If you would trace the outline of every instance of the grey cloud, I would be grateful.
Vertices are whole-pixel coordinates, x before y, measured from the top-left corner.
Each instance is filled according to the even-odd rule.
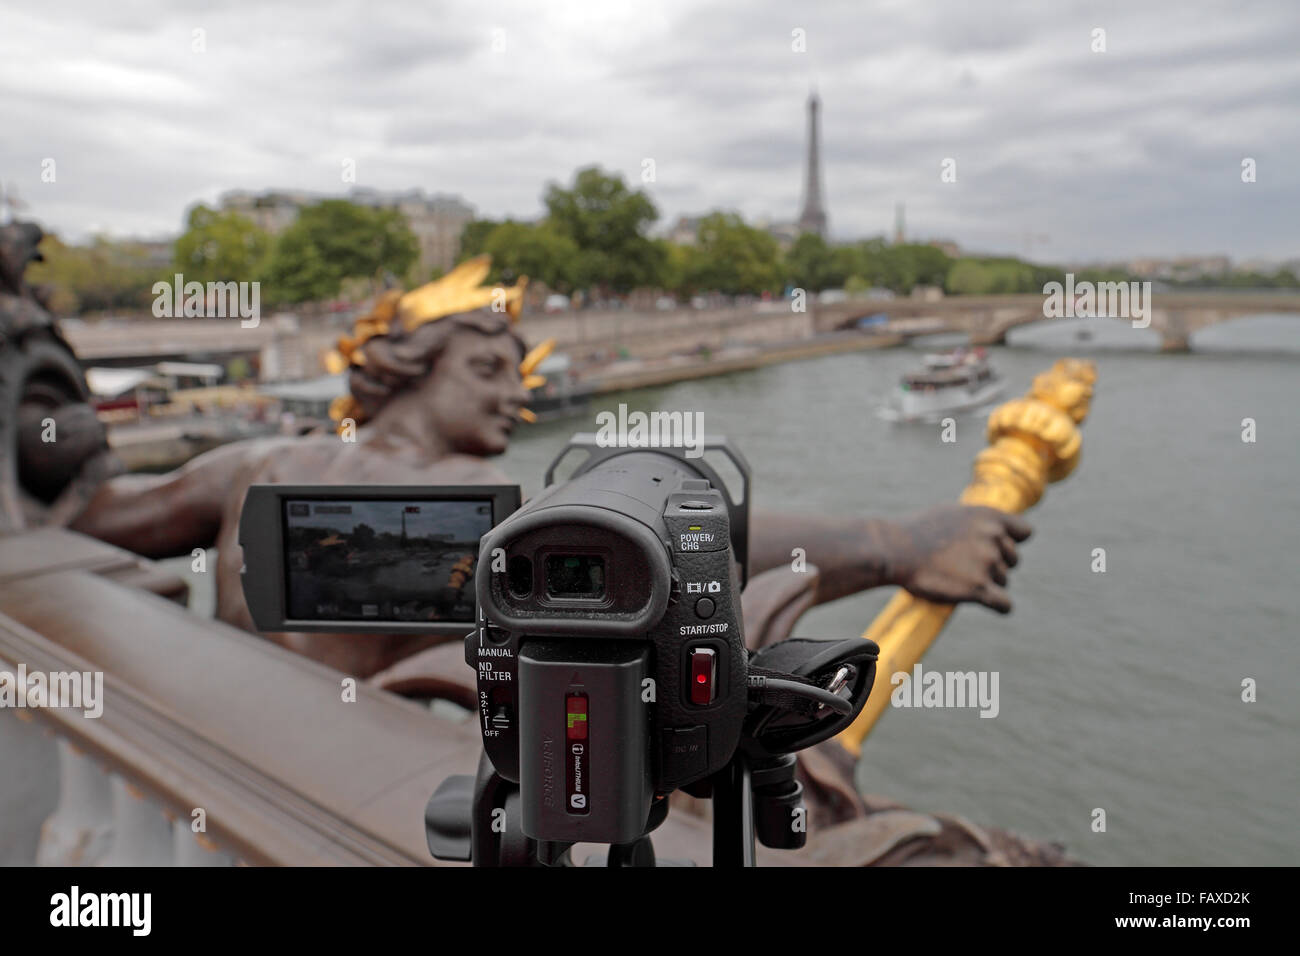
[[[912,235],[942,235],[974,247],[1019,252],[1025,233],[1051,235],[1042,256],[1095,259],[1199,251],[1282,258],[1300,254],[1292,221],[1297,185],[1300,6],[1284,2],[1128,2],[958,0],[932,3],[835,2],[806,7],[767,0],[739,4],[666,0],[651,7],[541,5],[515,0],[407,5],[328,0],[235,6],[139,1],[28,8],[6,17],[22,29],[0,31],[0,93],[9,108],[0,153],[0,179],[16,185],[36,218],[73,236],[95,227],[150,234],[177,229],[187,206],[230,188],[290,187],[340,192],[338,159],[357,158],[363,186],[459,192],[484,215],[536,216],[544,186],[594,162],[638,182],[641,159],[654,158],[658,180],[647,187],[665,220],[721,207],[778,220],[796,216],[802,178],[805,98],[814,84],[823,98],[823,158],[832,229],[842,239],[890,231],[895,201],[905,201]],[[946,155],[959,160],[959,183],[949,188],[938,183],[938,163]],[[1243,154],[1260,160],[1260,182],[1242,185],[1236,170]],[[45,155],[59,158],[59,183],[41,184],[38,164]],[[1108,53],[1089,52],[1090,29],[1107,29]],[[190,29],[208,30],[208,53],[190,53]],[[488,50],[495,27],[508,30],[508,52]],[[794,28],[807,30],[807,53],[789,49]]]

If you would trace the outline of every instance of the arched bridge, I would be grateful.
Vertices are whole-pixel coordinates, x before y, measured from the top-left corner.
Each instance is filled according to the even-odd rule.
[[[865,317],[882,313],[888,316],[887,330],[907,335],[962,333],[969,335],[973,345],[1003,344],[1010,329],[1055,318],[1055,314],[1044,314],[1049,297],[1043,294],[981,296],[954,296],[930,301],[911,299],[855,301],[817,306],[816,325],[819,332],[850,327]],[[1154,292],[1141,300],[1141,319],[1130,301],[1127,314],[1116,315],[1103,307],[1109,302],[1097,306],[1096,314],[1144,322],[1160,336],[1165,351],[1187,351],[1191,335],[1205,327],[1249,315],[1269,313],[1288,313],[1300,316],[1300,293]]]

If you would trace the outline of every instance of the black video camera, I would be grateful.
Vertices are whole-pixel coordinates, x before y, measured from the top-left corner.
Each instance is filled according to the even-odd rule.
[[[654,864],[649,835],[667,815],[668,795],[678,789],[714,800],[714,865],[753,865],[755,839],[769,847],[796,848],[804,843],[803,809],[793,753],[845,729],[865,704],[874,676],[877,648],[869,641],[785,641],[753,654],[746,649],[740,597],[748,576],[750,473],[743,456],[723,439],[707,439],[695,458],[682,448],[603,447],[591,434],[576,436],[546,471],[546,489],[510,516],[511,488],[410,489],[253,486],[240,523],[246,558],[246,596],[260,630],[402,631],[463,626],[438,616],[448,609],[466,613],[464,570],[473,567],[474,630],[465,637],[466,662],[476,671],[484,757],[476,777],[452,777],[439,787],[426,809],[426,831],[433,856],[490,865],[570,864],[569,849],[576,843],[607,844],[609,865]],[[393,523],[418,497],[420,510],[460,515],[455,533],[420,525],[418,556],[408,554],[413,534]],[[349,516],[332,523],[301,517],[305,501],[346,503]],[[430,572],[425,593],[392,595],[416,559]],[[722,455],[741,476],[734,495],[709,460]],[[556,467],[574,452],[586,455],[569,479],[555,484]],[[480,533],[476,563],[465,561],[466,534]],[[355,549],[358,514],[371,517],[361,537],[370,552]],[[460,592],[434,588],[449,567]],[[382,501],[383,520],[364,505]],[[464,501],[472,501],[478,524],[471,522]]]
[[[484,751],[499,775],[520,785],[523,833],[534,840],[628,844],[645,833],[655,799],[721,771],[736,752],[747,711],[747,659],[740,608],[748,500],[732,501],[711,466],[651,450],[604,449],[589,441],[576,445],[590,453],[583,471],[562,484],[553,484],[483,538],[476,591],[484,621],[466,643],[466,661],[477,670]],[[743,458],[725,444],[718,446],[748,478]]]

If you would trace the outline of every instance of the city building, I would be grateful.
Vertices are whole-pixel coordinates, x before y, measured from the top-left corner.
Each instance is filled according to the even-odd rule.
[[[454,265],[459,252],[461,231],[474,217],[474,208],[458,197],[443,194],[425,195],[422,190],[415,189],[400,193],[388,193],[367,189],[355,189],[349,197],[353,202],[383,208],[397,208],[405,217],[420,246],[420,268],[426,272],[433,269],[447,271]]]
[[[419,267],[421,272],[446,271],[452,267],[459,252],[460,235],[465,225],[474,218],[474,208],[459,197],[441,194],[427,195],[419,188],[401,192],[388,192],[357,187],[346,198],[357,204],[380,208],[395,208],[402,213],[419,243]],[[271,234],[278,234],[294,222],[302,208],[331,197],[300,191],[273,190],[258,194],[241,191],[228,192],[219,199],[220,208],[243,215]]]
[[[679,216],[676,222],[669,230],[666,237],[671,242],[682,245],[693,245],[697,240],[699,225],[702,217],[695,217]]]
[[[325,198],[302,191],[283,191],[275,190],[258,194],[242,191],[227,192],[220,197],[219,204],[222,211],[233,211],[249,219],[260,228],[274,235],[280,233],[296,220],[299,209]]]
[[[1127,269],[1139,278],[1184,281],[1206,276],[1225,276],[1233,270],[1229,256],[1189,256],[1172,259],[1145,258],[1132,260],[1127,263]]]

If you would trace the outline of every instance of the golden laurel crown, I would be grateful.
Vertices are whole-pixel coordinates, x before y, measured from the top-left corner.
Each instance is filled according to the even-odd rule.
[[[369,312],[355,322],[351,335],[339,338],[336,348],[326,356],[325,366],[332,375],[365,364],[364,344],[372,338],[389,334],[397,325],[406,333],[432,321],[490,306],[497,311],[505,310],[512,322],[517,322],[522,311],[523,296],[528,280],[523,276],[511,287],[484,285],[491,268],[491,256],[479,255],[459,264],[443,277],[408,292],[391,290],[381,295]],[[533,389],[545,383],[545,378],[534,371],[553,349],[556,340],[548,339],[530,350],[520,363],[519,370],[524,388]],[[345,395],[334,400],[330,407],[330,416],[342,429],[345,418],[359,423],[365,419],[363,409],[353,396]],[[537,418],[529,409],[520,409],[520,417],[527,422]]]

